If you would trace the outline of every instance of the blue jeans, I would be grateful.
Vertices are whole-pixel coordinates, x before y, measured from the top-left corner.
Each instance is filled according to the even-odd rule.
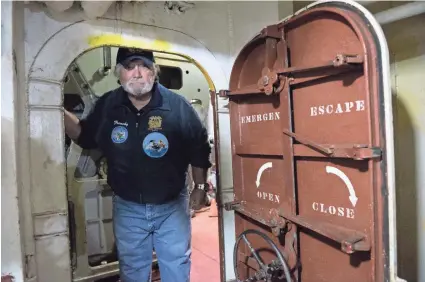
[[[127,201],[116,195],[113,198],[113,219],[114,231],[118,254],[120,269],[120,278],[122,282],[141,282],[150,281],[152,265],[152,254],[154,248],[157,256],[161,278],[161,282],[190,282],[191,253],[191,226],[188,195],[186,191],[181,194],[179,198],[168,203],[160,205],[148,204],[140,204]]]

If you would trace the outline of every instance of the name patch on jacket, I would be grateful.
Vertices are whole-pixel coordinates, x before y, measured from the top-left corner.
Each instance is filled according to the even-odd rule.
[[[167,152],[169,147],[169,144],[167,139],[162,133],[156,132],[152,132],[146,136],[143,142],[143,149],[144,151],[149,157],[154,158],[160,158],[164,156]]]

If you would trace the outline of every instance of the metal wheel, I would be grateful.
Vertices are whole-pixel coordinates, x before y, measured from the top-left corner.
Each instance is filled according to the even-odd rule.
[[[283,270],[284,276],[287,282],[292,281],[288,265],[285,259],[280,251],[274,242],[266,235],[258,230],[248,229],[241,233],[237,238],[235,243],[233,257],[234,269],[236,281],[241,282],[261,281],[265,281],[269,282],[274,276],[278,271]],[[243,239],[253,255],[258,264],[260,268],[253,276],[248,278],[244,280],[240,280],[238,276],[238,261],[237,256],[239,248],[239,242]],[[252,246],[248,240],[246,236],[248,234],[255,234],[261,237],[271,246],[277,257],[277,260],[275,260],[271,263],[267,265],[262,261],[257,252]]]

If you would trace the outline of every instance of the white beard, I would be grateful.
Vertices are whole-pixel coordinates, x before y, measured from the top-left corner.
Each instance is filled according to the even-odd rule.
[[[122,85],[125,91],[133,96],[138,97],[142,96],[148,93],[152,90],[154,82],[154,80],[153,79],[149,79],[146,83],[144,83],[140,86],[133,85],[133,81],[131,80],[128,81]]]

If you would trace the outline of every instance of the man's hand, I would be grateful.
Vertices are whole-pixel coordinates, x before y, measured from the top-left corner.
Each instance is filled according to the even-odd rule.
[[[208,197],[206,192],[205,190],[207,189],[200,189],[199,190],[198,185],[202,185],[206,184],[207,180],[207,175],[208,169],[201,168],[195,167],[192,166],[192,173],[193,181],[195,184],[195,186],[190,196],[190,205],[192,209],[197,210],[198,210],[204,207],[208,204]]]
[[[64,119],[65,133],[74,141],[78,139],[78,138],[81,133],[81,127],[79,123],[79,119],[73,114],[66,110],[64,110]]]
[[[190,208],[196,211],[201,209],[208,205],[208,198],[207,194],[204,190],[195,188],[191,193],[190,196]]]

